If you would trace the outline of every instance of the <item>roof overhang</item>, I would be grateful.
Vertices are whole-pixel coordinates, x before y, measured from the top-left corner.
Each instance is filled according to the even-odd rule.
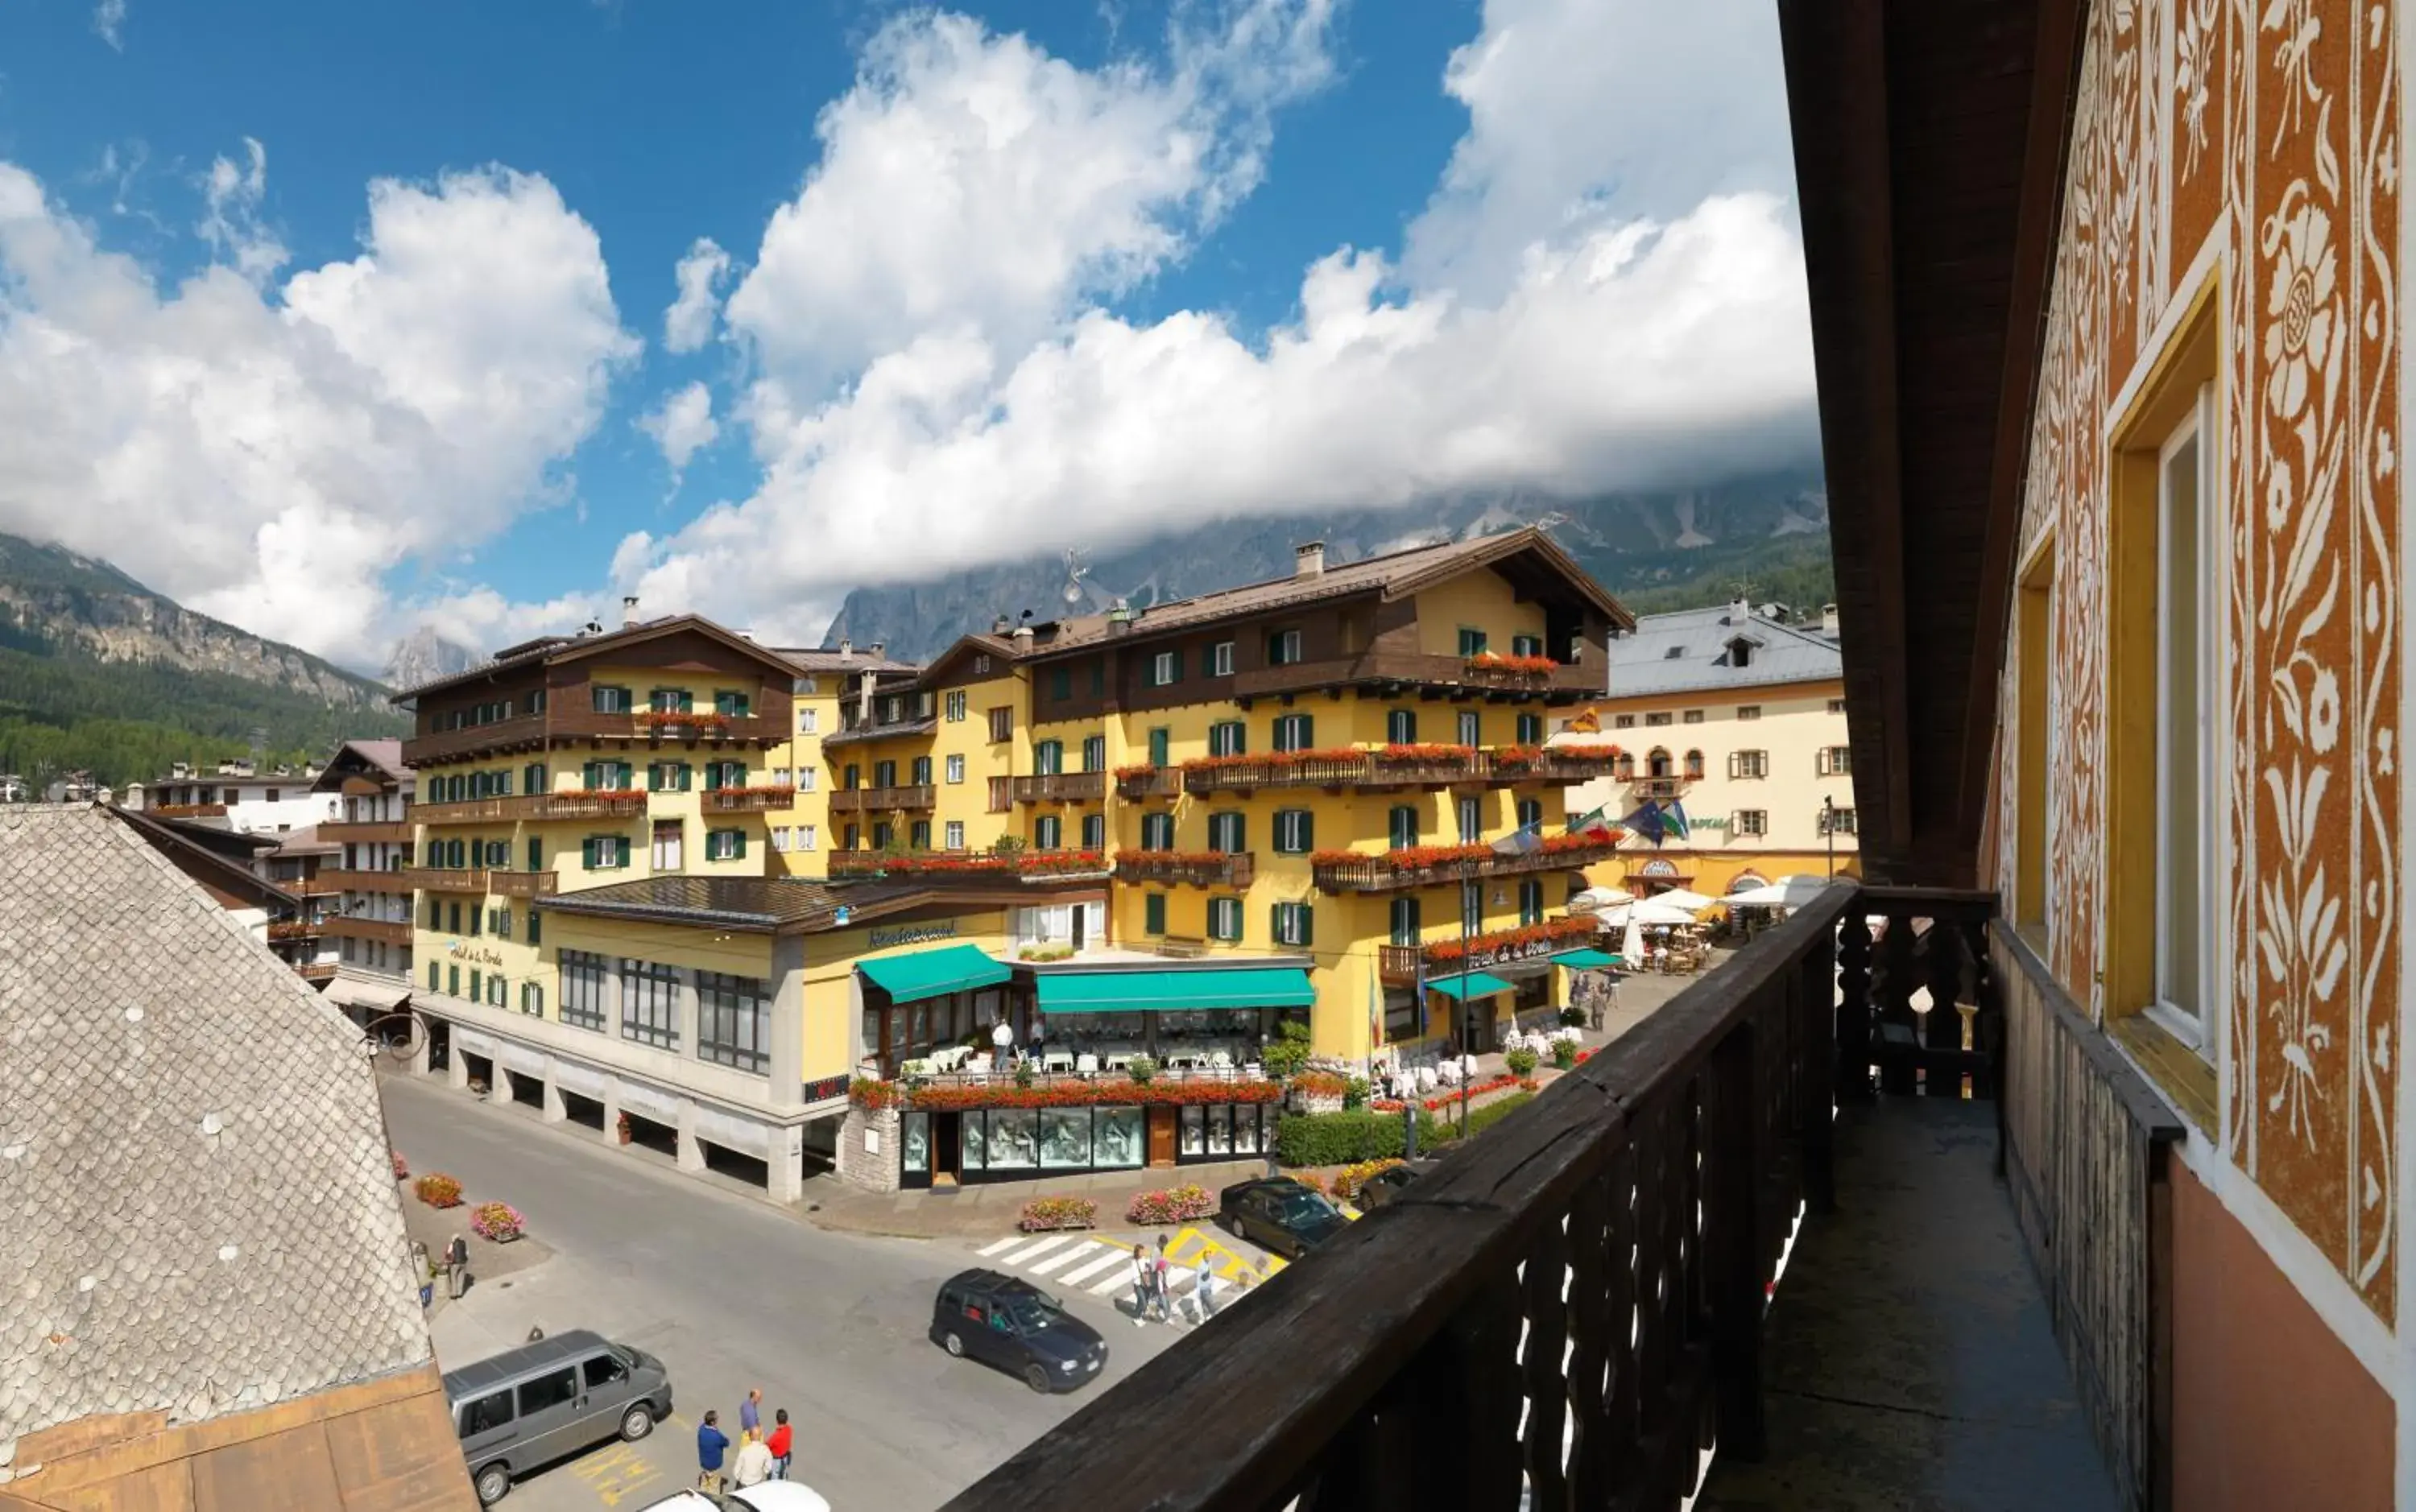
[[[398,706],[411,706],[423,696],[495,681],[506,675],[605,656],[621,650],[682,634],[694,633],[717,642],[778,675],[785,688],[800,672],[796,665],[774,651],[695,614],[671,617],[605,634],[567,638],[523,656],[496,659],[461,672],[395,693],[388,701]]]

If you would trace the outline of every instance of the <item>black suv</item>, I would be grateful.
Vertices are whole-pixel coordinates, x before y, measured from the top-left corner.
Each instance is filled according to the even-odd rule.
[[[1321,1194],[1289,1176],[1248,1180],[1222,1189],[1219,1220],[1231,1233],[1294,1259],[1342,1228],[1347,1220]]]
[[[1065,1312],[1057,1299],[1020,1280],[989,1269],[972,1269],[951,1278],[939,1288],[929,1337],[954,1356],[979,1359],[1020,1376],[1033,1390],[1044,1393],[1073,1390],[1097,1377],[1109,1355],[1101,1334]]]
[[[1355,1202],[1363,1213],[1371,1212],[1397,1197],[1424,1173],[1424,1163],[1411,1163],[1389,1167],[1368,1177],[1360,1187]]]

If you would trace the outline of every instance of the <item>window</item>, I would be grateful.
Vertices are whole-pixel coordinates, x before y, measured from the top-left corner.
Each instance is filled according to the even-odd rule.
[[[1314,847],[1313,812],[1304,809],[1278,810],[1274,816],[1276,851],[1282,854],[1307,855]]]
[[[1456,738],[1458,744],[1471,747],[1482,745],[1481,733],[1482,729],[1481,715],[1475,711],[1458,711],[1456,716]]]
[[[853,851],[859,848],[861,834],[860,827],[854,824],[849,824],[843,828],[841,850]]]
[[[1142,815],[1140,848],[1146,851],[1170,851],[1173,849],[1174,818],[1170,813],[1152,812]]]
[[[946,693],[944,703],[947,722],[961,722],[966,719],[968,711],[968,694],[963,690],[953,690]]]
[[[620,1361],[610,1354],[589,1357],[582,1365],[582,1377],[586,1388],[591,1392],[626,1378],[627,1370]]]
[[[872,786],[876,789],[887,789],[897,786],[897,763],[893,758],[874,762],[872,769]]]
[[[817,708],[806,707],[798,710],[798,734],[817,734],[819,729],[819,711]]]
[[[591,686],[592,708],[594,711],[607,713],[628,713],[632,708],[630,692],[627,687],[596,684]]]
[[[1472,844],[1483,836],[1482,799],[1472,795],[1459,797],[1457,804],[1458,835],[1461,844]]]
[[[1415,711],[1407,709],[1389,710],[1386,716],[1386,741],[1394,744],[1412,744],[1417,742],[1417,722]]]
[[[650,791],[681,792],[690,790],[692,780],[691,767],[684,761],[652,763],[647,769],[647,786]],[[708,777],[708,787],[715,786]]]
[[[730,718],[742,718],[749,716],[751,710],[751,696],[747,692],[732,690],[717,690],[714,695],[715,711]]]
[[[1313,716],[1302,713],[1279,715],[1274,723],[1274,747],[1278,752],[1293,752],[1312,749],[1314,744]]]
[[[428,912],[427,928],[432,931],[443,929],[443,905],[441,900],[432,896],[429,898],[427,906]]]
[[[1312,905],[1306,902],[1281,902],[1272,906],[1272,933],[1276,944],[1298,948],[1307,948],[1313,944],[1313,922]]]
[[[928,756],[919,756],[913,758],[910,767],[910,782],[916,786],[930,786],[932,774],[931,758]]]
[[[626,869],[630,863],[630,840],[626,836],[589,836],[582,843],[582,858],[584,869],[590,871]]]
[[[1013,711],[1010,706],[989,709],[987,712],[990,742],[996,743],[1009,741],[1012,736]]]
[[[1168,651],[1155,653],[1148,665],[1147,685],[1154,687],[1169,686],[1180,681],[1182,658],[1180,651]]]
[[[2046,845],[2047,834],[2046,774],[2056,736],[2049,720],[2048,681],[2054,651],[2053,636],[2055,550],[2051,539],[2021,574],[2017,592],[2017,662],[2015,816],[2016,883],[2012,908],[2016,926],[2044,931],[2047,921]]]
[[[1208,935],[1213,939],[1227,942],[1238,941],[1242,936],[1242,901],[1235,896],[1210,897],[1208,904]]]
[[[974,676],[986,676],[990,672],[992,664],[990,655],[985,653],[974,655],[972,667]]]
[[[1525,657],[1541,657],[1544,653],[1544,645],[1540,636],[1526,635],[1513,635],[1512,639],[1512,655]]]
[[[1614,728],[1621,729],[1627,729],[1636,727],[1636,717],[1631,712],[1614,715]]]
[[[700,970],[697,977],[699,1020],[696,1050],[700,1059],[755,1073],[765,1072],[769,1063],[769,999],[763,980]]]
[[[746,832],[736,829],[710,830],[706,835],[705,857],[708,861],[723,861],[744,860],[746,853]]]
[[[1540,800],[1527,799],[1518,801],[1516,808],[1516,820],[1518,827],[1523,830],[1539,828],[1543,822],[1544,807]]]
[[[526,840],[527,871],[536,872],[545,870],[541,839],[533,835]]]
[[[1518,906],[1519,921],[1522,926],[1540,924],[1544,919],[1545,909],[1543,883],[1539,878],[1529,877],[1520,881],[1518,889]]]
[[[930,822],[927,820],[914,820],[910,823],[909,839],[909,848],[919,852],[930,850],[931,831]]]
[[[1647,727],[1669,726],[1672,723],[1672,715],[1667,711],[1647,712],[1644,722]]]
[[[1680,723],[1687,725],[1699,725],[1703,723],[1705,718],[1705,711],[1698,708],[1683,711]]]
[[[1073,696],[1072,671],[1070,666],[1061,665],[1050,670],[1050,697],[1056,701],[1068,701]]]
[[[1849,775],[1851,770],[1850,748],[1844,746],[1823,747],[1817,755],[1817,771],[1819,775]]]
[[[481,969],[474,966],[469,972],[470,987],[469,997],[472,1002],[481,1001],[486,996],[483,990]]]
[[[583,786],[590,791],[625,791],[633,788],[633,769],[629,763],[617,761],[590,761],[582,769]]]
[[[1106,822],[1104,814],[1094,813],[1083,816],[1080,826],[1082,849],[1090,850],[1104,850],[1106,844]]]
[[[1484,929],[1483,907],[1483,883],[1470,879],[1460,885],[1460,916],[1463,929],[1472,934],[1482,933]]]
[[[1737,707],[1736,717],[1740,720],[1757,720],[1761,717],[1761,707],[1758,705],[1744,705]]]
[[[461,969],[458,965],[447,965],[445,995],[457,997],[461,996]]]
[[[1457,631],[1458,654],[1464,658],[1484,653],[1487,649],[1487,635],[1483,629],[1462,626]]]
[[[500,907],[492,911],[491,921],[491,932],[500,938],[508,939],[512,936],[512,914],[508,907]]]
[[[541,915],[533,906],[527,917],[526,927],[526,942],[533,945],[541,943]]]
[[[1767,812],[1760,810],[1740,810],[1735,813],[1732,828],[1734,833],[1746,836],[1761,836],[1767,833]]]
[[[573,1401],[579,1395],[578,1374],[575,1366],[566,1366],[522,1383],[517,1387],[519,1415],[523,1417]]]
[[[1036,742],[1034,747],[1034,766],[1035,773],[1041,775],[1057,775],[1063,771],[1063,746],[1061,741],[1051,740]]]
[[[1225,811],[1211,814],[1208,817],[1208,849],[1231,855],[1246,850],[1245,816],[1237,811]]]
[[[1246,754],[1246,727],[1241,721],[1221,721],[1211,726],[1208,734],[1209,755],[1216,756],[1233,756]]]
[[[1082,746],[1082,771],[1089,772],[1105,771],[1107,763],[1105,736],[1095,736],[1085,738]]]
[[[668,966],[625,958],[621,962],[622,1014],[621,1031],[624,1038],[667,1050],[679,1047],[679,994],[676,969]]]
[[[1006,813],[1012,807],[1011,797],[1011,780],[1004,776],[992,776],[988,779],[988,813]]]
[[[520,993],[520,1009],[526,1015],[542,1017],[544,1012],[543,994],[542,985],[534,981],[522,981]]]
[[[448,932],[458,936],[462,933],[461,913],[461,905],[458,902],[453,902],[447,905],[448,923]]]
[[[1302,660],[1302,633],[1296,629],[1272,632],[1267,638],[1267,665],[1271,666],[1296,665]]]
[[[1419,899],[1412,896],[1393,898],[1389,906],[1389,942],[1396,947],[1413,948],[1421,942],[1421,910]]]
[[[1756,779],[1766,778],[1768,774],[1768,752],[1761,750],[1741,750],[1730,753],[1728,763],[1728,775],[1733,779]]]
[[[1819,827],[1822,835],[1851,835],[1857,833],[1856,812],[1852,807],[1829,807],[1821,812]]]
[[[459,1432],[463,1440],[507,1426],[513,1420],[512,1391],[507,1388],[469,1401],[461,1408]]]
[[[649,692],[649,710],[658,713],[681,712],[691,711],[693,707],[693,696],[686,690],[672,688],[657,688]]]
[[[1210,656],[1212,676],[1228,677],[1233,675],[1235,643],[1230,640],[1216,642],[1212,647]]]
[[[1057,816],[1040,816],[1034,820],[1033,844],[1035,849],[1050,851],[1062,848],[1062,823]]]
[[[488,978],[488,1001],[491,1006],[500,1009],[507,1006],[506,981],[500,973]]]
[[[1397,805],[1391,808],[1388,815],[1388,843],[1391,849],[1413,849],[1419,843],[1419,825],[1418,809],[1409,805]]]
[[[683,866],[684,822],[679,820],[656,821],[652,828],[650,862],[655,871],[678,872]]]
[[[1727,664],[1733,668],[1750,667],[1753,664],[1757,643],[1748,637],[1739,636],[1731,639],[1728,644]]]
[[[1153,767],[1163,768],[1170,764],[1170,733],[1165,726],[1150,728],[1147,737],[1147,744],[1149,762]]]
[[[1143,928],[1145,935],[1163,936],[1167,929],[1167,896],[1162,893],[1151,893],[1143,895]]]
[[[808,852],[815,851],[818,844],[818,834],[817,826],[806,825],[797,828],[796,850]]]
[[[522,769],[522,794],[528,796],[543,795],[547,790],[549,784],[547,767],[542,763],[530,763]]]
[[[791,849],[792,840],[792,831],[786,827],[767,827],[767,833],[772,849],[776,852],[785,854]]]
[[[1541,715],[1522,712],[1517,715],[1515,726],[1515,743],[1524,746],[1541,745],[1545,739],[1544,721]]]
[[[1690,780],[1701,780],[1705,775],[1705,759],[1703,752],[1699,749],[1691,749],[1685,752],[1684,775]]]
[[[2154,713],[2152,753],[2154,804],[2152,975],[2149,1000],[2165,1026],[2211,1055],[2205,1034],[2203,903],[2207,893],[2205,836],[2215,825],[2204,798],[2212,789],[2207,692],[2212,682],[2207,565],[2215,554],[2207,542],[2210,513],[2200,503],[2211,495],[2210,386],[2169,431],[2158,451],[2154,501]]]
[[[427,964],[428,990],[432,993],[440,991],[440,965],[432,960]]]
[[[1847,711],[1847,701],[1842,698],[1834,698],[1827,701],[1827,712],[1833,715],[1845,715]]]

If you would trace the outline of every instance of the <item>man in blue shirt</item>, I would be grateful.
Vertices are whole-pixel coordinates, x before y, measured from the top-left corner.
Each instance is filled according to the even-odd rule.
[[[698,1487],[702,1490],[717,1491],[729,1439],[717,1427],[717,1411],[707,1410],[698,1431],[698,1452],[701,1469]]]

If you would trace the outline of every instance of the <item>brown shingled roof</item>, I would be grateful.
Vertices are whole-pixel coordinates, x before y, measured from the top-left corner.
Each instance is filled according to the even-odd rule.
[[[683,613],[598,634],[569,637],[547,637],[519,645],[466,670],[396,692],[388,701],[399,704],[448,688],[490,680],[497,673],[522,667],[589,657],[630,644],[692,629],[760,661],[790,666],[781,654],[700,615]]]

